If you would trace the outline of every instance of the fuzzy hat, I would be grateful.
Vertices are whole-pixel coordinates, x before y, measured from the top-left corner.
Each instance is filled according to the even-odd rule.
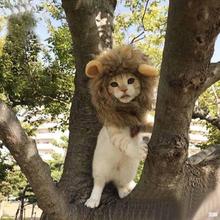
[[[147,111],[151,110],[154,96],[154,90],[157,80],[157,76],[158,74],[155,68],[150,65],[149,58],[139,50],[129,45],[125,45],[112,49],[108,49],[104,51],[93,60],[89,62],[86,66],[85,72],[88,77],[91,78],[89,87],[92,98],[92,102],[96,109],[98,117],[103,124],[111,124],[120,127],[129,126],[136,126],[143,125],[145,116]],[[124,73],[132,73],[139,79],[141,86],[141,92],[135,99],[128,103],[122,103],[111,96],[108,91],[108,84],[112,77]]]

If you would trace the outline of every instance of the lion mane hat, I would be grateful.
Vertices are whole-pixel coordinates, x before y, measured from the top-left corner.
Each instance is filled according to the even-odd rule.
[[[156,69],[150,65],[149,58],[139,50],[129,45],[125,45],[112,49],[108,49],[99,54],[95,59],[90,61],[86,66],[85,72],[88,77],[91,78],[89,85],[90,92],[92,97],[92,102],[96,109],[99,120],[106,125],[113,125],[119,127],[123,127],[142,126],[145,122],[145,118],[146,114],[152,107],[154,96],[154,91],[158,76]],[[129,103],[122,103],[114,97],[108,92],[108,84],[112,77],[124,73],[132,73],[139,79],[141,86],[141,90],[139,95]]]

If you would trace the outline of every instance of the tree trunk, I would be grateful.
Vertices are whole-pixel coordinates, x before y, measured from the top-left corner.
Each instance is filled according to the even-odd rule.
[[[210,61],[213,51],[215,39],[219,31],[219,11],[220,3],[216,1],[204,1],[202,5],[199,0],[191,1],[170,1],[167,32],[157,101],[155,125],[150,145],[149,155],[146,161],[142,178],[138,186],[130,196],[123,200],[119,200],[113,188],[109,188],[102,198],[102,206],[96,210],[89,210],[82,205],[88,197],[92,188],[91,165],[97,134],[100,128],[91,105],[87,87],[87,80],[84,74],[84,68],[92,54],[96,54],[100,48],[111,46],[112,15],[115,3],[108,1],[103,9],[103,5],[99,8],[86,10],[88,4],[82,1],[78,7],[70,6],[70,1],[63,0],[63,5],[74,41],[74,53],[76,60],[76,89],[71,110],[70,125],[70,140],[63,174],[60,184],[61,189],[67,192],[68,198],[73,204],[77,204],[77,219],[170,219],[183,219],[192,218],[205,197],[212,191],[217,183],[217,160],[211,167],[209,172],[205,172],[201,164],[193,166],[187,163],[188,135],[190,123],[195,102],[210,76],[209,67]],[[110,19],[110,26],[103,27],[105,37],[104,42],[109,42],[99,47],[100,28],[95,22],[99,13],[105,18]]]
[[[91,176],[92,171],[91,168],[92,159],[98,133],[101,127],[97,119],[95,110],[91,103],[91,99],[88,89],[88,79],[85,75],[85,65],[96,55],[105,48],[112,48],[113,15],[116,4],[115,0],[95,1],[71,1],[63,0],[63,5],[73,40],[73,46],[76,65],[75,84],[75,91],[70,116],[70,124],[69,129],[70,133],[69,138],[69,144],[66,158],[64,166],[64,171],[59,186],[64,191],[70,201],[75,202],[79,202],[84,201],[89,196],[93,182]]]

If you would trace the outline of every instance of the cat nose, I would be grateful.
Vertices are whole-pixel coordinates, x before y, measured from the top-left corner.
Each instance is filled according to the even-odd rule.
[[[128,89],[127,88],[124,88],[120,89],[121,91],[125,93]]]

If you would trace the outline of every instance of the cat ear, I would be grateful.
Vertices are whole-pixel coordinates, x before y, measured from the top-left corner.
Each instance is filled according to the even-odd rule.
[[[146,76],[153,77],[158,75],[158,73],[156,69],[152,66],[145,64],[140,64],[138,68],[139,73],[140,73]]]
[[[101,62],[97,60],[93,60],[88,63],[87,64],[85,70],[86,75],[90,78],[93,78],[97,76],[97,75],[102,73],[103,71],[103,66]]]

